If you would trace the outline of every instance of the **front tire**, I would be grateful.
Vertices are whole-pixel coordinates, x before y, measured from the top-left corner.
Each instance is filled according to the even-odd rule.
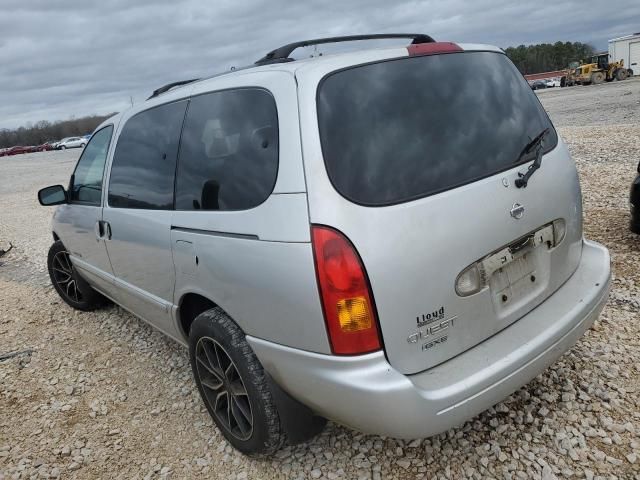
[[[243,332],[223,310],[217,307],[201,313],[193,322],[189,335],[190,360],[195,381],[202,398],[209,413],[225,438],[237,449],[247,455],[268,455],[279,449],[285,441],[285,436],[264,369],[248,343]]]
[[[67,147],[63,145],[61,146],[60,147],[61,150],[65,150],[66,148]]]
[[[49,275],[52,283],[59,296],[69,305],[74,308],[83,311],[92,311],[102,306],[106,303],[106,299],[92,288],[85,280],[81,278],[71,261],[69,255],[61,241],[57,240],[49,249],[47,264]]]
[[[615,73],[615,77],[618,81],[622,81],[626,79],[628,76],[628,72],[627,70],[623,68],[619,68]]]

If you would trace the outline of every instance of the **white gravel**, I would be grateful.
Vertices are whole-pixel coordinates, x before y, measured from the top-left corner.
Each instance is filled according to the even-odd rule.
[[[116,306],[94,313],[79,313],[63,304],[50,287],[45,268],[51,210],[37,206],[35,190],[51,183],[66,183],[79,151],[49,152],[0,159],[0,249],[11,240],[17,247],[0,261],[0,354],[21,349],[33,351],[0,363],[0,478],[179,478],[202,477],[230,479],[312,478],[316,479],[459,478],[538,479],[569,478],[640,478],[640,333],[638,289],[640,285],[640,239],[628,232],[628,189],[640,157],[640,79],[594,87],[577,87],[540,93],[540,97],[572,151],[579,168],[583,186],[586,236],[608,245],[612,254],[614,277],[611,298],[599,321],[572,350],[536,379],[499,404],[461,426],[437,437],[409,442],[361,434],[331,423],[321,435],[309,443],[283,449],[273,459],[250,460],[230,448],[205,412],[192,380],[186,351]]]

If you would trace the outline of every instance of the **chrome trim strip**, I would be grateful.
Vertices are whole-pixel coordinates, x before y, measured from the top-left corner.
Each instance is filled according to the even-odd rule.
[[[111,274],[104,271],[88,263],[81,259],[76,255],[70,254],[69,256],[72,262],[75,267],[88,273],[96,276],[110,283],[115,283],[115,277]]]

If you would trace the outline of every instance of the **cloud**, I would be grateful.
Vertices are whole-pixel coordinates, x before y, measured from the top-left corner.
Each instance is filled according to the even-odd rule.
[[[0,30],[0,128],[13,128],[29,121],[62,119],[96,113],[103,114],[128,108],[130,95],[137,102],[143,101],[155,88],[172,81],[205,76],[253,62],[272,49],[295,40],[345,34],[384,32],[424,32],[442,40],[477,42],[505,46],[562,40],[590,42],[600,49],[606,49],[606,39],[637,31],[640,5],[636,0],[600,2],[571,1],[542,3],[538,2],[483,0],[451,1],[418,0],[396,3],[380,0],[354,0],[331,3],[317,0],[303,2],[235,0],[164,2],[148,0],[104,0],[98,3],[80,0],[3,0]]]

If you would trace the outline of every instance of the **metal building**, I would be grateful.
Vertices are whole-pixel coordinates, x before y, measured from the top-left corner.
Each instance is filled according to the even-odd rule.
[[[623,59],[625,68],[633,70],[635,75],[640,75],[640,32],[609,40],[608,43],[609,61],[612,62]]]

